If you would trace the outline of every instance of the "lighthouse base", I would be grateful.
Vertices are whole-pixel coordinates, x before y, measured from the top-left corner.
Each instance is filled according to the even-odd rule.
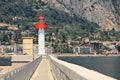
[[[45,38],[44,29],[39,29],[38,32],[38,55],[45,55],[46,54],[45,51]]]

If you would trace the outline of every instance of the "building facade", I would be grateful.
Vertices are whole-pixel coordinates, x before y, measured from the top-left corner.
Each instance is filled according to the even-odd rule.
[[[23,37],[23,54],[26,55],[33,55],[33,37]]]
[[[84,46],[85,47],[81,46],[82,47],[77,46],[73,48],[73,52],[77,54],[80,54],[78,53],[83,54],[91,54],[93,50],[93,48],[92,47],[88,47]]]

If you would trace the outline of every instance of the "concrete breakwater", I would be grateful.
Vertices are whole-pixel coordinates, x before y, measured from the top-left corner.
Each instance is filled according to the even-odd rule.
[[[110,77],[100,73],[93,70],[88,69],[77,65],[73,64],[63,61],[60,60],[51,55],[44,55],[47,57],[43,58],[39,57],[40,58],[34,59],[35,60],[29,62],[29,63],[25,65],[14,69],[15,70],[10,71],[7,73],[0,76],[0,80],[29,80],[34,72],[36,71],[37,67],[40,68],[42,66],[38,64],[40,64],[41,61],[45,62],[48,58],[48,62],[50,62],[50,65],[48,65],[52,74],[53,74],[54,80],[117,80],[117,79]],[[25,59],[25,62],[29,60],[33,59],[33,58],[26,56],[26,58],[22,56],[17,56],[17,59],[16,58],[16,56],[12,56],[15,57],[14,59],[13,57],[13,62],[17,62],[16,61],[18,58],[18,62],[21,62],[20,58],[23,57],[21,58]],[[42,74],[46,74],[45,75],[49,73],[45,71],[43,71]],[[46,64],[43,64],[41,63],[44,68],[45,65],[46,67]],[[37,72],[38,77],[40,76],[39,72],[38,74]],[[45,69],[46,70],[48,67],[45,68]],[[39,67],[37,66],[39,65]],[[23,63],[23,60],[22,61]]]
[[[35,71],[42,59],[41,56],[39,57],[25,65],[21,66],[10,71],[0,76],[0,80],[30,80],[31,77]]]
[[[8,55],[0,55],[0,58],[10,58],[12,56]]]
[[[77,65],[66,62],[59,60],[56,58],[52,56],[50,56],[51,69],[53,74],[57,80],[118,80],[113,78],[100,73],[93,70],[88,69]]]

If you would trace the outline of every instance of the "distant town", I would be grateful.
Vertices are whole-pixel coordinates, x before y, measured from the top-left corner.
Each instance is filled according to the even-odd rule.
[[[60,47],[55,48],[52,46],[56,43],[54,42],[46,42],[46,53],[51,54],[87,54],[98,55],[96,54],[101,55],[118,55],[120,54],[119,50],[120,52],[119,48],[120,50],[119,44],[120,46],[120,41],[104,41],[94,40],[90,41],[89,38],[82,38],[82,41],[69,41],[65,43],[60,45]],[[11,45],[0,45],[0,54],[3,55],[22,55],[22,54],[26,55],[28,54],[24,53],[23,54],[24,38],[21,44],[15,43]],[[38,46],[37,44],[33,44],[33,47],[30,49],[34,49],[32,51],[35,55],[37,52]],[[30,37],[26,37],[26,39],[28,38],[29,41],[29,38]],[[32,37],[32,40],[36,39]],[[63,48],[66,47],[65,49]]]

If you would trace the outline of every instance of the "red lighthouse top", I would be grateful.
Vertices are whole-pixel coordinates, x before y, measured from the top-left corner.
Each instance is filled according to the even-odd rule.
[[[41,13],[38,19],[39,20],[44,20],[45,19],[42,13]]]
[[[39,30],[40,29],[46,29],[47,27],[47,25],[44,21],[45,18],[44,17],[42,13],[41,13],[38,19],[39,22],[35,25],[37,27],[35,28]]]

